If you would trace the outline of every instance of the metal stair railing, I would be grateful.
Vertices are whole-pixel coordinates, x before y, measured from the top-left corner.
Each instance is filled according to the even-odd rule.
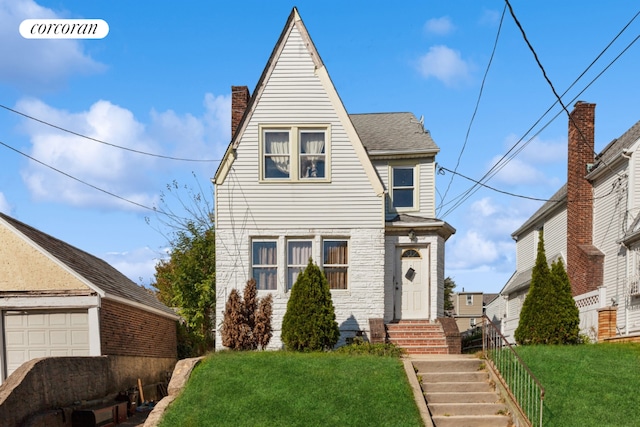
[[[483,316],[482,330],[483,334],[483,353],[485,358],[492,366],[493,370],[504,388],[513,400],[521,416],[532,426],[543,426],[543,404],[545,391],[539,381],[531,371],[502,334],[485,314]]]

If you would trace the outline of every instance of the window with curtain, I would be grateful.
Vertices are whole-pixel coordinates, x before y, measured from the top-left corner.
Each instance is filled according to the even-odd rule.
[[[299,141],[299,159],[300,173],[299,177],[302,179],[325,178],[325,131],[310,131],[304,130],[300,132]]]
[[[306,267],[312,255],[312,240],[292,240],[288,242],[287,255],[287,266],[288,272],[287,287],[288,291],[292,288],[298,276]]]
[[[290,148],[289,131],[275,130],[264,131],[263,140],[264,147],[263,148],[264,161],[263,168],[264,178],[290,178]]]
[[[252,241],[252,275],[256,282],[256,288],[259,290],[277,290],[277,241]]]
[[[325,240],[323,243],[323,268],[331,289],[347,289],[348,281],[348,240]]]
[[[392,184],[391,199],[393,208],[413,208],[415,199],[414,195],[415,191],[414,178],[414,167],[410,166],[401,166],[396,167],[392,167]]]

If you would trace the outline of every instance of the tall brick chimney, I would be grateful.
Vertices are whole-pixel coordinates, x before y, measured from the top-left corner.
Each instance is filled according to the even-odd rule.
[[[578,295],[597,289],[603,282],[603,268],[604,254],[593,245],[593,197],[592,184],[584,178],[588,172],[588,167],[595,162],[595,104],[578,101],[570,115],[568,130],[568,160],[567,183],[567,271],[571,284],[573,296]]]
[[[231,136],[232,140],[235,135],[238,126],[244,114],[249,102],[250,97],[249,90],[247,86],[232,86],[231,89],[232,93],[231,110]]]

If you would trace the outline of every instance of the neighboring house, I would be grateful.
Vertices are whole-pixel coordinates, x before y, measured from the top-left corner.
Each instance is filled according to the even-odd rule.
[[[105,355],[118,356],[123,363],[138,364],[140,373],[148,366],[171,368],[176,361],[176,322],[178,318],[173,311],[162,304],[148,291],[137,285],[104,261],[0,212],[0,353],[0,383],[24,362],[36,358],[50,356],[96,356]]]
[[[481,324],[483,315],[485,311],[485,306],[499,295],[494,293],[490,294],[485,294],[482,292],[467,292],[463,291],[452,295],[453,303],[454,307],[453,314],[460,332],[464,332]]]
[[[294,8],[252,95],[246,87],[232,87],[232,140],[215,175],[215,197],[217,326],[221,324],[226,301],[232,289],[243,289],[248,279],[256,278],[259,295],[273,294],[273,348],[281,348],[280,329],[292,285],[310,258],[321,267],[328,279],[343,341],[357,333],[369,332],[369,319],[376,318],[388,322],[401,319],[435,319],[444,313],[444,243],[455,230],[445,222],[435,219],[435,157],[439,149],[417,118],[410,113],[348,114],[302,21]],[[217,343],[221,342],[218,326]]]
[[[638,286],[640,275],[640,158],[638,152],[640,140],[640,121],[595,156],[595,104],[578,102],[570,115],[568,141],[568,181],[512,235],[516,242],[517,270],[501,291],[501,298],[496,299],[486,311],[493,320],[500,323],[503,334],[513,342],[513,334],[518,325],[519,315],[531,281],[531,274],[536,258],[539,235],[543,233],[548,262],[561,258],[565,264],[581,319],[581,332],[595,338],[598,333],[598,311],[607,310],[613,316],[612,335],[627,335],[640,333],[640,290]]]

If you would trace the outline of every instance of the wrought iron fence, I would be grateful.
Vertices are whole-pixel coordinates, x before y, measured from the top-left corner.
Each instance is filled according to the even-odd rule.
[[[483,352],[487,361],[493,366],[499,380],[516,405],[522,416],[532,426],[543,426],[543,414],[544,388],[501,333],[487,316],[483,316]]]

